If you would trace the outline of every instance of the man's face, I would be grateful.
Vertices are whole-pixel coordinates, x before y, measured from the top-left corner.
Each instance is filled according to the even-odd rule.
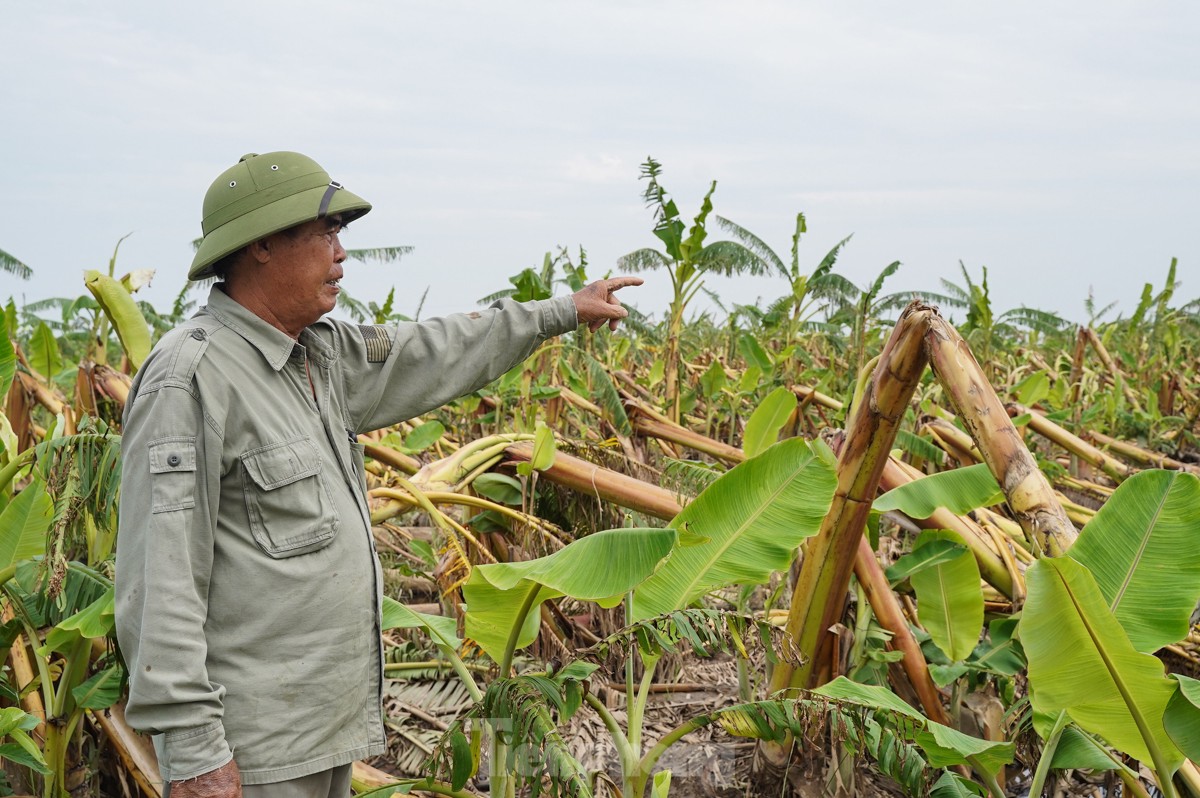
[[[278,317],[298,329],[308,326],[335,308],[340,291],[339,282],[343,275],[342,264],[347,255],[337,236],[343,228],[340,216],[333,216],[300,225],[269,237],[272,258],[262,268],[273,293],[274,311]]]

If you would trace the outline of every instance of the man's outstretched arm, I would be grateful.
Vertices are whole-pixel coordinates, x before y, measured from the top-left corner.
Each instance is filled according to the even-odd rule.
[[[590,332],[595,332],[607,322],[611,330],[616,331],[620,319],[626,318],[628,314],[614,293],[624,287],[641,285],[644,281],[641,277],[623,276],[593,282],[572,296],[576,306],[579,324],[587,324]]]

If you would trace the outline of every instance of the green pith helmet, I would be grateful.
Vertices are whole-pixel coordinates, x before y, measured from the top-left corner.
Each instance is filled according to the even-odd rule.
[[[345,224],[369,212],[372,206],[362,198],[346,190],[312,159],[295,152],[281,151],[263,154],[247,154],[234,166],[222,173],[211,185],[204,198],[202,229],[204,235],[188,274],[189,280],[199,280],[214,275],[213,265],[226,256],[261,238],[303,223],[334,214],[341,214]]]

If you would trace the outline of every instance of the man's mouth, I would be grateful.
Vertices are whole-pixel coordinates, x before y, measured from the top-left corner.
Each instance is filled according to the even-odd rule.
[[[337,278],[326,281],[326,285],[329,285],[335,288],[340,288],[340,278]]]

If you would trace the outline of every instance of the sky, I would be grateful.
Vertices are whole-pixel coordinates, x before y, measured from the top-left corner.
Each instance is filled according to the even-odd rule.
[[[61,2],[6,4],[0,94],[8,121],[0,131],[0,247],[34,269],[28,282],[0,271],[0,297],[28,301],[83,293],[82,271],[105,268],[122,235],[116,271],[157,270],[143,297],[164,309],[184,286],[204,193],[213,179],[245,153],[297,149],[375,206],[342,237],[347,248],[409,245],[416,249],[395,265],[350,264],[342,286],[353,298],[380,301],[394,285],[397,310],[412,316],[427,291],[422,317],[469,309],[549,251],[586,249],[593,278],[614,270],[621,254],[658,244],[637,174],[648,155],[663,164],[662,182],[689,221],[713,179],[715,212],[751,230],[788,260],[797,211],[806,214],[809,231],[800,244],[801,269],[809,272],[834,244],[853,233],[836,269],[861,287],[894,260],[903,263],[884,291],[939,290],[941,278],[963,285],[960,261],[977,283],[986,266],[994,309],[1033,306],[1086,322],[1085,298],[1131,312],[1146,281],[1162,287],[1172,257],[1179,258],[1180,299],[1200,298],[1200,5],[1190,2],[764,2],[358,2]],[[772,300],[788,290],[781,276],[710,279],[725,306]],[[671,295],[666,272],[655,272],[621,298],[661,319]]]

